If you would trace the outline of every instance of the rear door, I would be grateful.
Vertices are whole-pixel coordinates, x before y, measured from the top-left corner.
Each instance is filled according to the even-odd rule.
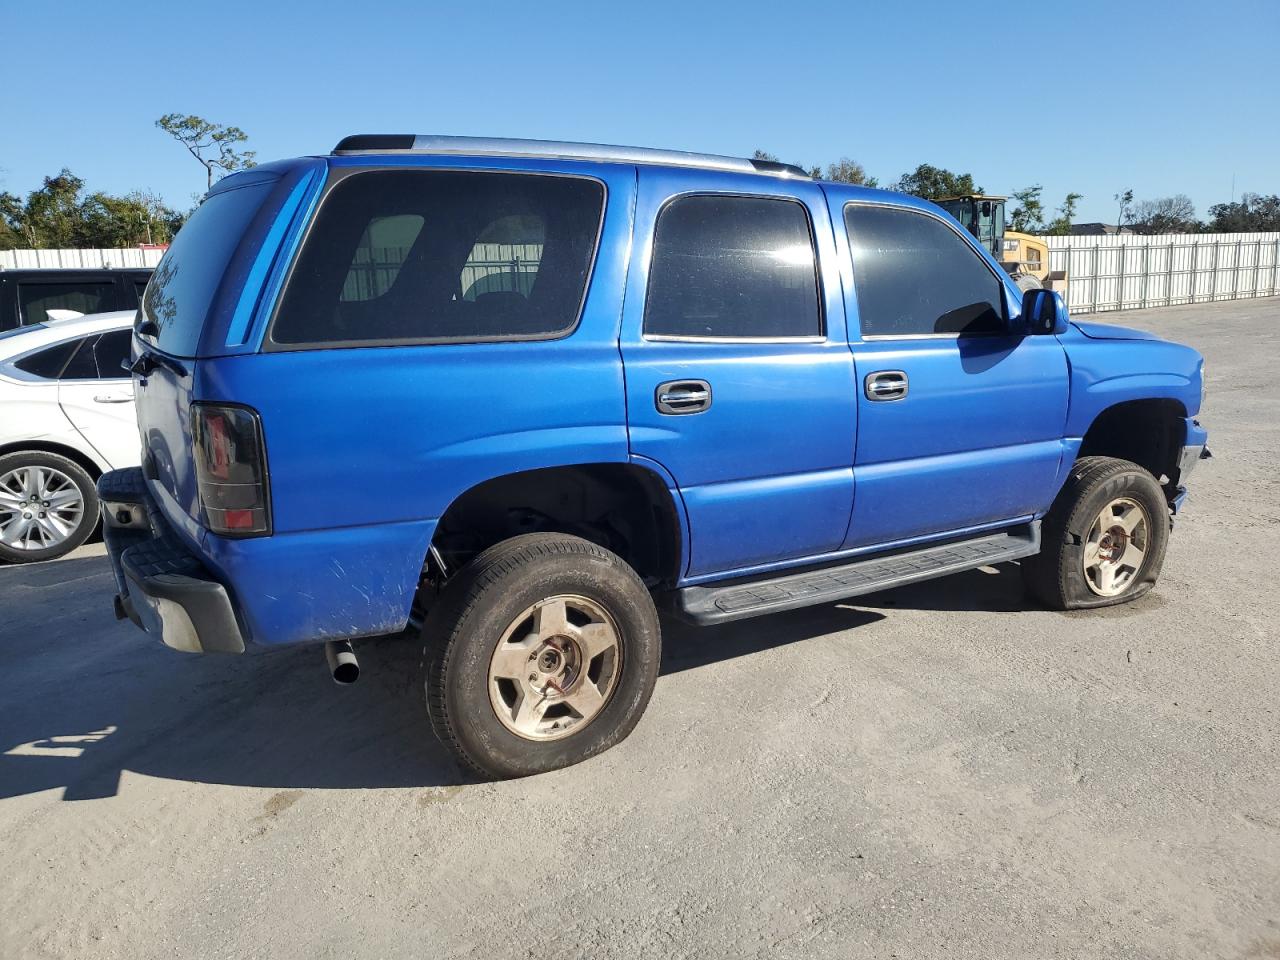
[[[1060,460],[1068,397],[1066,354],[1055,337],[1014,334],[1008,322],[1011,295],[1000,273],[946,217],[903,206],[832,201],[853,279],[849,310],[860,330],[849,338],[856,366],[859,430],[855,466],[858,495],[845,547],[868,547],[1025,519],[1048,508]]]
[[[80,433],[115,468],[138,465],[140,453],[132,380],[122,367],[123,362],[130,354],[131,330],[123,329],[92,336],[84,340],[64,370],[58,384],[58,401],[64,413]]]
[[[631,454],[636,460],[658,465],[674,480],[686,507],[690,527],[689,580],[813,557],[838,549],[847,528],[853,494],[852,463],[856,406],[837,275],[823,277],[821,264],[834,264],[831,228],[821,190],[816,184],[753,176],[640,168],[634,249],[622,333]]]

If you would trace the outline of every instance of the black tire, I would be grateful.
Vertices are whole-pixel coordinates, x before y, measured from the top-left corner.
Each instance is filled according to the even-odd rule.
[[[660,627],[652,597],[635,572],[616,554],[580,538],[557,534],[529,534],[502,541],[481,553],[448,581],[426,618],[423,630],[426,702],[433,729],[464,765],[486,778],[500,779],[527,776],[575,764],[614,746],[630,734],[647,705],[657,680],[661,651]],[[621,652],[619,674],[605,703],[582,729],[555,740],[528,740],[509,729],[498,717],[490,698],[489,666],[503,634],[522,613],[546,598],[561,595],[581,596],[605,609],[615,625]]]
[[[24,563],[50,560],[63,556],[83,544],[95,530],[99,519],[99,504],[94,481],[83,467],[74,461],[60,455],[42,451],[19,451],[0,456],[0,477],[24,467],[42,467],[57,471],[70,480],[80,492],[84,508],[78,522],[66,539],[42,549],[18,549],[0,542],[0,560],[12,563]],[[12,514],[0,513],[0,521],[9,519]]]
[[[1015,283],[1021,291],[1026,292],[1032,290],[1043,288],[1042,282],[1032,274],[1019,274],[1014,277]]]
[[[1137,599],[1152,590],[1162,567],[1170,530],[1168,507],[1161,486],[1147,470],[1130,461],[1104,457],[1083,457],[1076,461],[1067,480],[1042,524],[1042,553],[1021,562],[1027,591],[1050,608],[1064,610],[1109,606]],[[1144,558],[1121,593],[1111,596],[1100,596],[1091,586],[1085,572],[1084,557],[1086,542],[1093,524],[1107,504],[1121,497],[1132,500],[1141,506],[1149,519]]]

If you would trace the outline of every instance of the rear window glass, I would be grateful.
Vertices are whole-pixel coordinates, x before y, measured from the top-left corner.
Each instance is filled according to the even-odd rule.
[[[143,307],[146,318],[155,323],[159,331],[156,344],[162,350],[175,356],[195,356],[201,331],[218,286],[245,231],[274,184],[268,181],[231,189],[210,196],[199,206],[179,232],[154,272],[146,289]]]
[[[35,376],[47,379],[56,379],[67,365],[68,361],[85,340],[77,339],[56,344],[15,361],[14,366],[23,371]]]
[[[23,324],[41,323],[69,315],[84,315],[106,311],[114,308],[114,287],[111,282],[99,283],[61,283],[32,282],[18,284],[18,298]]]
[[[338,182],[326,197],[294,267],[271,331],[277,344],[416,342],[546,338],[564,334],[577,323],[595,250],[605,195],[600,183],[580,178],[521,174],[411,170],[384,170],[354,174]]]

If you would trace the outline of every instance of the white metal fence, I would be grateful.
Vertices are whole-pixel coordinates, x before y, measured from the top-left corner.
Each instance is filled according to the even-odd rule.
[[[1280,295],[1280,232],[1262,233],[1044,237],[1050,251],[1050,269],[1067,271],[1067,303],[1075,314]]]
[[[66,249],[10,250],[0,251],[0,269],[48,269],[149,268],[156,266],[164,252],[161,248],[122,248],[118,249]]]

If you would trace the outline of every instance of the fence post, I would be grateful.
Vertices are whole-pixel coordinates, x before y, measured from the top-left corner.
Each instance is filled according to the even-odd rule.
[[[1201,244],[1196,240],[1192,245],[1192,251],[1190,269],[1189,294],[1190,298],[1189,302],[1193,304],[1196,303],[1197,271],[1198,251]]]
[[[1147,298],[1150,244],[1148,242],[1142,246],[1143,253],[1142,260],[1142,278],[1140,290],[1140,308],[1145,308],[1147,305]]]
[[[1273,268],[1271,292],[1274,296],[1277,290],[1278,283],[1280,283],[1280,237],[1275,242],[1275,249],[1273,263]]]
[[[1260,296],[1261,249],[1262,243],[1260,238],[1254,241],[1255,251],[1255,255],[1253,267],[1253,280],[1251,296],[1255,298]]]
[[[1213,246],[1213,257],[1211,271],[1211,287],[1209,297],[1209,302],[1214,302],[1216,299],[1216,284],[1219,260],[1219,241],[1215,239]]]
[[[1099,244],[1096,240],[1092,250],[1091,267],[1091,282],[1092,300],[1091,313],[1096,313],[1098,301],[1098,274]]]
[[[1173,295],[1172,291],[1174,252],[1175,246],[1174,241],[1171,240],[1168,247],[1165,306],[1172,306]]]
[[[1233,271],[1232,300],[1237,299],[1239,295],[1240,277],[1239,278],[1242,247],[1242,239],[1237,239],[1233,263]]]
[[[1117,289],[1116,310],[1124,310],[1124,291],[1126,259],[1126,245],[1122,242],[1119,246],[1119,272],[1117,282]]]

